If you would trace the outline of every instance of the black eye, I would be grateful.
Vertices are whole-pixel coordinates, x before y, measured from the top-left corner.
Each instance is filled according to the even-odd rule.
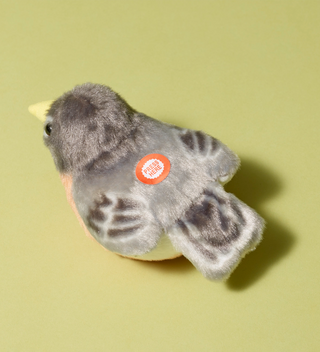
[[[45,127],[45,132],[49,137],[52,131],[52,126],[49,122]]]

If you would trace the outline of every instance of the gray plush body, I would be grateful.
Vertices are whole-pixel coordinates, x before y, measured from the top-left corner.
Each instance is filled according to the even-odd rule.
[[[261,238],[264,222],[254,211],[231,194],[226,193],[221,184],[231,179],[239,165],[239,159],[234,153],[218,140],[202,132],[183,129],[160,122],[135,111],[121,97],[105,86],[88,83],[77,87],[55,101],[48,113],[45,125],[45,143],[50,148],[58,170],[73,177],[73,195],[78,211],[92,235],[104,246],[110,250],[125,255],[141,255],[155,248],[161,236],[165,232],[177,250],[181,252],[209,279],[224,279],[228,276],[243,256],[257,245]],[[162,182],[152,185],[143,183],[137,179],[135,172],[138,163],[144,156],[154,153],[161,154],[169,159],[171,166],[169,174]]]

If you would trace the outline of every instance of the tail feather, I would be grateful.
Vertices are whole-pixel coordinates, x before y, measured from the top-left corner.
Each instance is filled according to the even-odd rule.
[[[261,240],[264,226],[264,221],[256,212],[233,195],[226,192],[220,184],[213,182],[193,204],[168,232],[168,235],[175,248],[183,253],[206,278],[214,280],[222,280],[227,278],[231,273],[245,254],[254,249]]]

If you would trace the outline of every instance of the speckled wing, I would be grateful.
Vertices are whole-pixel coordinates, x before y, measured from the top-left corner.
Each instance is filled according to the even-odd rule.
[[[239,167],[240,163],[238,156],[219,140],[201,131],[197,131],[186,129],[175,132],[177,140],[178,138],[184,149],[188,154],[190,158],[194,158],[203,163],[206,170],[211,179],[217,180],[221,183],[226,183],[231,179]]]
[[[235,197],[235,196],[224,191],[223,187],[218,182],[213,182],[205,189],[203,193],[192,205],[187,211],[168,232],[168,235],[175,248],[191,261],[195,266],[206,278],[216,280],[226,279],[241,259],[248,251],[253,250],[260,241],[264,223],[263,219],[253,210]]]
[[[148,210],[148,206],[143,198],[133,197],[127,193],[101,192],[87,205],[88,201],[79,203],[77,205],[78,210],[88,229],[95,239],[106,248],[112,251],[125,255],[139,255],[144,254],[155,248],[162,233],[162,229]]]

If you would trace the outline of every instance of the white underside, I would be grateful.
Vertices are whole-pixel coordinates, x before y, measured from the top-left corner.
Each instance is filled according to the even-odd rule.
[[[181,255],[181,253],[176,250],[173,246],[167,235],[163,235],[160,239],[156,248],[146,254],[133,256],[127,256],[125,257],[149,261],[157,261],[176,258],[177,257]]]

